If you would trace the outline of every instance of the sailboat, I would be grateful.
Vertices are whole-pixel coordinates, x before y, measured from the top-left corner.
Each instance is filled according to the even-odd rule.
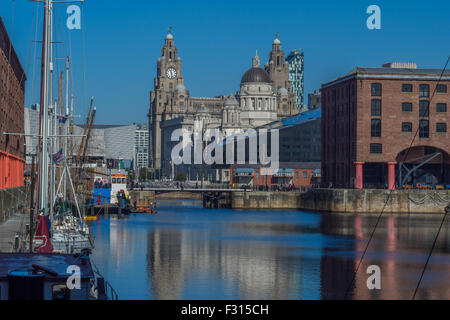
[[[39,171],[39,185],[37,189],[38,205],[38,228],[33,233],[34,223],[30,223],[30,253],[0,253],[0,300],[90,300],[95,299],[108,300],[117,300],[118,296],[116,292],[100,273],[90,257],[91,250],[85,240],[89,238],[89,232],[82,219],[67,160],[64,163],[64,168],[62,172],[66,174],[73,192],[76,214],[67,210],[63,212],[55,212],[56,194],[54,186],[54,172],[49,184],[49,173],[51,169],[49,163],[49,144],[56,136],[50,134],[50,119],[51,111],[56,118],[56,108],[51,106],[51,67],[53,63],[52,52],[52,28],[53,4],[59,1],[45,0],[42,66],[41,79],[41,89]],[[34,203],[34,183],[35,177],[32,173],[32,193],[31,202]],[[29,214],[34,217],[34,208]],[[49,185],[52,192],[49,196]],[[34,174],[34,159],[32,170]]]

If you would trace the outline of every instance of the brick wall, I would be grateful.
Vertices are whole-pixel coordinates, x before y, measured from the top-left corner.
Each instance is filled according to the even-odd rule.
[[[5,27],[0,17],[0,189],[23,186],[24,152],[24,137],[15,135],[4,135],[3,132],[14,133],[24,133],[24,94],[26,77],[15,52],[12,46]]]
[[[418,133],[412,147],[434,147],[444,152],[441,161],[450,165],[450,137],[449,132],[450,82],[446,73],[440,83],[447,86],[447,92],[443,93],[436,92],[432,100],[440,74],[439,70],[413,69],[409,73],[404,70],[367,68],[362,72],[354,71],[354,73],[338,79],[322,86],[322,169],[323,181],[327,183],[332,182],[333,186],[346,187],[354,187],[355,181],[355,161],[379,164],[381,169],[380,174],[385,175],[387,163],[397,161],[401,152],[409,148],[419,126],[419,121],[424,119],[429,120],[429,138],[421,138]],[[423,117],[419,116],[419,101],[429,101],[429,117]],[[377,137],[372,136],[372,119],[381,119],[381,135]],[[377,99],[381,101],[381,115],[372,114],[372,99]],[[423,83],[429,85],[429,97],[419,97],[419,87]],[[375,82],[381,85],[381,92],[380,96],[372,94],[372,86]],[[402,125],[405,121],[412,124],[412,132],[402,132]],[[448,112],[437,112],[437,103],[446,103]],[[370,151],[371,144],[381,145],[381,153],[374,153]],[[412,112],[406,112],[402,110],[402,103],[412,103]],[[437,132],[437,123],[445,123],[447,128],[446,132]],[[412,92],[403,92],[402,88],[403,84],[412,84]]]

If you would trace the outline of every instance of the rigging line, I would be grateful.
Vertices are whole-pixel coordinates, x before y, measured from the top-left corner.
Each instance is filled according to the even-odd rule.
[[[66,53],[67,55],[66,41],[61,40],[63,56],[64,59],[61,60],[62,68],[62,70],[66,71]],[[62,13],[58,15],[59,20],[59,24],[61,28],[61,30],[65,30],[65,29],[62,17],[63,17],[63,15]],[[64,32],[61,32],[61,39],[67,40],[65,38]]]
[[[74,69],[73,65],[73,61],[72,44],[71,32],[68,30],[67,29],[69,40],[69,58],[70,56],[69,63],[70,89],[72,96],[75,92],[74,87],[74,80],[73,69]]]
[[[450,59],[450,56],[448,56],[448,58],[441,73],[438,81],[436,85],[432,95],[429,101],[429,109],[431,106],[431,102],[432,102],[437,91],[437,87],[440,83],[447,67]],[[408,158],[409,153],[420,129],[420,123],[416,131],[415,135],[413,139],[406,155],[403,159],[403,162],[405,162]],[[428,109],[428,113],[429,115],[429,111]]]
[[[389,202],[392,195],[393,190],[390,190],[386,201],[380,214],[377,219],[377,221],[371,233],[368,241],[367,242],[366,246],[360,259],[357,267],[352,278],[351,282],[347,288],[344,296],[344,300],[347,298],[348,294],[352,287],[356,278],[357,273],[358,273],[361,266],[363,260],[366,254],[373,237],[381,219],[386,207]]]
[[[74,94],[74,87],[73,82],[74,84],[73,67],[73,63],[72,44],[71,31],[68,29],[66,29],[66,31],[68,35],[68,51],[69,49],[68,56],[70,57],[69,62],[69,74],[70,80],[69,82],[70,86],[70,90],[71,94]]]
[[[351,282],[347,288],[344,296],[344,300],[345,300],[355,281],[357,273],[358,273],[364,258],[378,226],[382,216],[391,198],[392,194],[394,190],[390,190],[388,196],[381,212],[379,216],[372,232],[367,242],[366,246],[360,259],[357,267],[352,278]],[[450,59],[450,56],[449,56],[443,69],[442,70],[440,77],[433,92],[433,94],[430,99],[429,108],[431,105],[431,103],[437,91],[437,86],[441,81]],[[406,161],[411,150],[415,140],[420,130],[420,124],[417,129],[409,147],[406,155],[403,161]]]
[[[86,106],[87,100],[86,79],[86,69],[85,42],[85,34],[84,30],[86,26],[86,22],[84,20],[85,18],[84,2],[81,4],[82,8],[81,17],[83,22],[84,22],[82,28],[82,50],[83,70],[83,105],[85,105],[84,110],[87,111],[87,104]]]
[[[11,32],[11,36],[9,40],[10,40],[8,57],[9,61],[11,60],[12,47],[14,28],[14,15],[15,9],[14,11],[15,4],[15,0],[12,0],[13,5],[12,6],[12,13]],[[24,82],[26,74],[25,75],[25,70],[21,70],[23,71],[20,79],[17,80],[19,80],[19,84],[15,92],[14,89],[10,89],[12,90],[14,95],[16,95],[21,89],[22,85],[20,85]],[[7,76],[6,81],[7,88],[6,90],[8,94],[10,90],[9,81],[9,77],[10,73],[8,68]],[[31,54],[31,50],[30,48],[29,53],[27,60],[29,61]]]
[[[433,252],[435,248],[436,244],[442,228],[446,219],[448,211],[446,209],[442,220],[435,238],[433,244],[429,253],[425,264],[418,282],[413,295],[412,300],[415,300],[416,295],[420,286],[422,280]],[[450,202],[449,205],[450,207]]]
[[[36,20],[36,27],[38,18],[37,15],[33,15],[32,19],[31,20],[30,43],[29,52],[28,54],[27,65],[26,69],[28,74],[29,74],[31,66],[31,62],[30,60],[32,55],[33,43],[34,36],[33,33],[33,22],[35,18]],[[35,61],[33,61],[33,71],[34,73],[34,69]],[[27,105],[26,102],[25,105]],[[25,99],[26,101],[26,96]],[[37,3],[36,4],[37,6]]]
[[[61,32],[60,36],[57,32],[58,28],[64,28],[63,25],[58,24],[58,22],[61,23],[62,15],[63,14],[59,14],[60,12],[54,8],[53,15],[54,32],[55,38],[54,36],[55,42],[54,44],[55,48],[55,54],[56,74],[55,80],[58,85],[57,84],[58,89],[57,92],[59,92],[59,78],[61,70],[65,70],[65,61],[62,56],[59,58],[60,51],[64,52],[64,45],[63,32]],[[59,43],[63,46],[63,50],[59,50]],[[59,35],[61,41],[57,40]],[[58,94],[58,100],[57,98],[59,104],[59,93]],[[63,65],[63,67],[60,66]],[[60,8],[59,11],[61,10]]]
[[[38,45],[37,44],[34,46],[33,63],[32,75],[32,79],[31,86],[32,84],[31,92],[30,105],[33,103],[34,99],[34,93],[35,77],[36,73],[35,71],[36,67],[36,63],[37,49]],[[36,27],[33,39],[37,39],[38,31],[38,26],[40,21],[39,16],[39,4],[37,1],[35,4],[36,9],[35,13],[36,19]]]
[[[448,209],[445,209],[444,217],[443,218],[440,225],[433,243],[426,261],[420,277],[417,286],[416,286],[412,300],[415,300],[415,298],[421,283],[431,257],[436,245],[439,236],[443,226],[448,213]],[[439,80],[438,83],[439,84],[450,60],[450,56],[449,56],[442,72]],[[436,87],[432,97],[430,100],[430,104],[437,90],[437,84]],[[449,205],[450,207],[450,202]]]
[[[14,34],[14,26],[15,0],[12,0],[12,10],[11,15],[12,13],[11,26],[11,36],[9,40],[8,60],[10,64],[11,62],[11,57],[12,45]],[[9,95],[10,84],[9,80],[10,72],[10,68],[7,68],[6,89],[7,95],[8,93],[8,102],[12,105],[11,101],[9,101],[11,99]]]

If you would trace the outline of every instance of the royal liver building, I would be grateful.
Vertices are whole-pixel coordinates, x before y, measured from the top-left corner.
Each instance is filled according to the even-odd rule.
[[[201,126],[202,130],[218,128],[226,134],[257,127],[297,113],[296,100],[289,79],[289,66],[287,62],[278,37],[273,42],[268,62],[262,68],[260,59],[257,54],[253,57],[251,68],[245,72],[242,78],[239,91],[235,94],[213,98],[199,97],[191,97],[189,91],[185,86],[182,71],[182,62],[175,44],[173,36],[169,30],[157,62],[157,75],[154,81],[154,89],[150,94],[149,129],[149,166],[154,172],[156,178],[164,177],[173,178],[177,175],[171,160],[171,150],[176,143],[171,141],[172,132],[177,129],[194,130],[194,125]],[[194,181],[197,177],[195,173],[188,172],[189,178]]]

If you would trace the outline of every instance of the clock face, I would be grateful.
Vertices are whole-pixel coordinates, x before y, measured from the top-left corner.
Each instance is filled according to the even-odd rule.
[[[177,72],[175,68],[171,67],[172,68],[168,68],[166,74],[169,79],[173,79],[176,78],[177,74]]]

